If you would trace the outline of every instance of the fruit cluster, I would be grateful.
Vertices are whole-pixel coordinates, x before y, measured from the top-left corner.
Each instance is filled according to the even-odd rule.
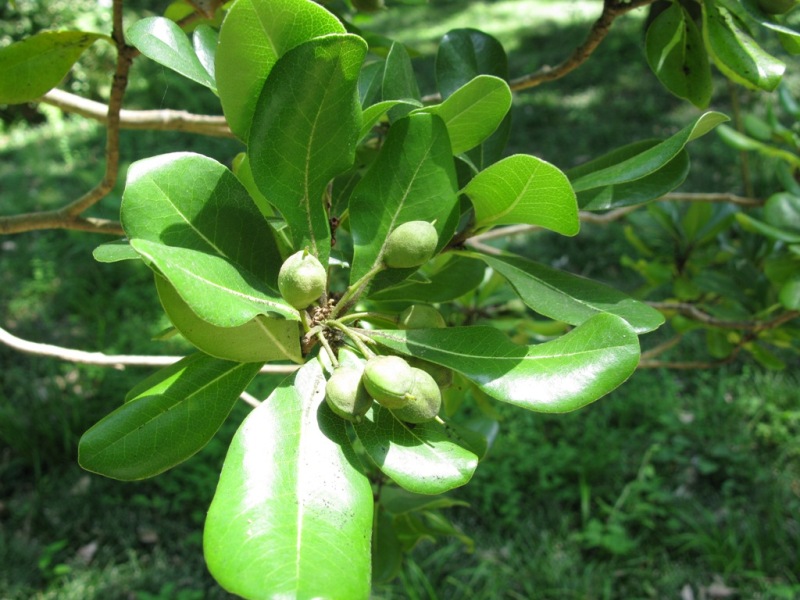
[[[316,334],[336,366],[326,386],[326,402],[334,413],[348,421],[359,421],[370,409],[374,401],[392,412],[401,421],[414,424],[422,423],[437,418],[442,402],[441,388],[451,385],[453,376],[451,370],[417,359],[406,360],[394,355],[375,355],[370,349],[356,343],[362,355],[356,359],[340,362],[334,359],[334,350],[328,340],[334,338],[331,333],[336,326],[347,335],[348,330],[340,321],[322,319],[320,323],[314,322],[308,329],[316,328]],[[291,305],[302,312],[321,299],[327,291],[328,279],[326,269],[315,256],[306,249],[293,254],[286,259],[279,272],[278,285],[281,295]],[[427,262],[434,255],[438,242],[438,234],[433,224],[423,221],[409,221],[394,228],[386,240],[377,270],[388,268],[416,268]],[[398,326],[404,329],[419,329],[442,328],[446,326],[443,316],[432,306],[416,304],[408,307],[397,318]]]

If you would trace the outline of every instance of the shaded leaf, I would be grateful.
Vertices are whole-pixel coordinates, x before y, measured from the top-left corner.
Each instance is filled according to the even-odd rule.
[[[357,35],[326,35],[304,43],[289,51],[274,64],[258,102],[248,138],[248,154],[255,182],[271,204],[278,208],[288,224],[296,249],[307,247],[323,264],[327,264],[330,251],[330,230],[323,195],[329,180],[354,165],[355,149],[361,126],[361,112],[356,89],[358,74],[366,52],[366,44]]]
[[[403,553],[398,536],[395,530],[392,517],[376,505],[376,512],[374,521],[372,541],[372,583],[382,583],[390,581],[396,577],[402,566]]]
[[[492,75],[504,79],[508,77],[508,63],[505,51],[500,43],[492,36],[478,29],[453,29],[443,36],[437,52],[435,68],[438,87],[443,98],[447,98],[462,86],[478,75]]]
[[[0,48],[0,104],[18,104],[35,100],[59,84],[84,51],[98,39],[102,38],[110,41],[109,37],[100,34],[76,31],[43,31],[13,44]]]
[[[367,600],[370,589],[370,541],[373,517],[373,499],[369,482],[357,466],[358,460],[350,446],[343,420],[335,416],[324,402],[325,379],[319,361],[312,360],[277,388],[274,393],[247,417],[235,435],[225,460],[216,492],[208,513],[204,533],[204,553],[209,570],[221,585],[230,592],[246,598],[334,598]]]
[[[238,397],[262,366],[256,363],[245,364],[223,361],[199,353],[183,359],[150,377],[144,385],[137,386],[135,395],[84,433],[79,443],[79,462],[84,469],[120,480],[137,480],[156,475],[186,460],[206,445],[224,421]]]
[[[616,388],[632,374],[639,360],[639,347],[637,335],[627,322],[615,315],[600,313],[562,337],[538,345],[522,346],[513,343],[497,329],[477,326],[427,330],[370,330],[369,335],[382,345],[404,355],[413,356],[453,369],[475,383],[487,394],[499,400],[539,412],[567,412],[589,404]]]
[[[428,303],[432,304],[451,301],[458,298],[479,286],[483,279],[485,271],[485,265],[480,261],[461,256],[457,256],[451,253],[447,253],[435,258],[431,263],[433,268],[424,270],[428,281],[422,282],[408,280],[399,285],[371,294],[369,298],[379,301],[399,300]]]
[[[390,110],[389,116],[391,122],[407,114],[411,109],[410,105],[416,104],[421,107],[419,90],[410,57],[404,45],[400,43],[393,42],[385,61],[381,83],[381,100],[404,100],[405,103]]]

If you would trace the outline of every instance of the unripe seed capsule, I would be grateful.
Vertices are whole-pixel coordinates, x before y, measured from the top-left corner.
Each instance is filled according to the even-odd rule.
[[[305,309],[322,295],[325,291],[327,283],[327,273],[324,267],[315,256],[303,250],[288,257],[281,267],[278,277],[278,286],[282,297],[293,307],[299,309]]]
[[[369,410],[373,401],[362,382],[362,369],[348,366],[336,368],[326,385],[326,402],[333,412],[339,416],[349,421],[356,422]]]
[[[446,328],[446,323],[444,318],[438,310],[431,306],[423,304],[413,304],[405,309],[399,316],[399,324],[402,329],[417,329]]]
[[[409,394],[411,398],[405,406],[392,410],[393,414],[402,421],[415,424],[427,422],[435,418],[438,414],[441,407],[442,399],[441,392],[433,377],[423,370],[411,367],[415,378]]]
[[[411,268],[420,266],[429,260],[433,255],[438,244],[438,233],[433,225],[425,221],[409,221],[398,226],[388,236],[384,249],[383,259],[386,266],[393,268]]]
[[[414,374],[411,368],[405,360],[397,356],[376,356],[367,361],[362,379],[368,392],[378,403],[387,408],[393,409],[402,407],[409,401],[408,394],[414,382]]]

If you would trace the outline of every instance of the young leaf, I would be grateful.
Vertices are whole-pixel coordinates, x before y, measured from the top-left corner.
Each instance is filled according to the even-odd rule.
[[[726,7],[716,3],[706,1],[702,3],[703,27],[703,35],[706,47],[715,64],[726,77],[748,88],[772,91],[778,86],[785,70],[785,64],[765,51],[749,34],[738,16]]]
[[[216,93],[216,86],[213,74],[204,65],[199,58],[187,36],[179,26],[171,20],[163,17],[149,17],[136,22],[127,30],[127,37],[130,43],[138,49],[143,55],[160,64],[210,89]]]
[[[256,103],[269,73],[278,58],[294,47],[315,37],[333,33],[344,33],[345,29],[335,16],[311,0],[237,0],[228,11],[220,31],[216,59],[216,73],[218,92],[225,116],[233,133],[242,139],[246,138],[256,107]]]
[[[360,422],[354,424],[354,429],[366,452],[382,472],[406,490],[420,494],[439,494],[467,483],[477,467],[478,457],[448,428],[434,420],[412,426],[399,421],[390,410],[375,404]]]
[[[402,354],[418,357],[452,369],[460,373],[493,398],[539,412],[566,412],[581,408],[613,390],[630,376],[638,363],[640,354],[637,335],[626,321],[614,315],[601,312],[562,337],[538,345],[524,346],[515,344],[495,328],[477,326],[422,330],[374,330],[368,335],[384,346]]]
[[[18,104],[35,100],[59,84],[84,51],[98,39],[110,39],[100,34],[76,31],[44,31],[0,49],[0,104]]]
[[[489,266],[506,278],[526,305],[542,315],[574,325],[579,325],[599,313],[611,313],[624,319],[639,335],[654,330],[664,323],[664,315],[642,302],[638,301],[615,289],[595,281],[552,268],[520,257],[509,255],[496,256],[487,254],[469,253],[473,257],[480,258]]]
[[[118,241],[104,243],[97,247],[93,251],[93,258],[99,262],[110,263],[128,260],[141,260],[140,256],[130,245],[128,240],[116,240]]]
[[[674,3],[654,19],[648,29],[646,39],[646,55],[650,67],[665,87],[676,96],[688,100],[699,108],[706,108],[710,102],[712,90],[710,65],[701,34],[688,12],[678,3]]]
[[[619,161],[610,164],[607,158],[578,166],[567,173],[576,192],[639,180],[661,169],[677,156],[688,143],[700,137],[728,119],[725,115],[711,111],[703,114],[692,123],[670,137],[654,145],[644,142],[638,153],[630,157],[626,151],[618,155]]]
[[[259,315],[242,325],[229,328],[216,326],[203,320],[195,314],[173,286],[163,277],[157,274],[155,278],[157,291],[162,305],[171,322],[186,339],[204,353],[221,359],[239,362],[266,362],[280,360],[291,360],[297,363],[303,363],[300,348],[299,322],[290,320],[269,318]]]
[[[82,436],[78,447],[78,461],[84,469],[120,480],[137,480],[156,475],[186,460],[206,445],[224,421],[238,397],[262,366],[257,363],[242,364],[217,359],[198,353],[183,359],[147,380],[150,387],[137,387],[138,394],[97,423]]]
[[[510,89],[504,80],[490,75],[479,75],[457,90],[441,104],[419,109],[418,112],[426,112],[439,115],[445,123],[450,138],[453,155],[460,154],[477,146],[487,139],[503,121],[511,106],[512,97]]]
[[[356,36],[335,34],[314,39],[290,50],[275,63],[259,99],[248,137],[248,153],[255,182],[271,203],[278,208],[288,224],[296,249],[306,247],[326,265],[330,251],[330,229],[323,197],[327,184],[333,177],[351,167],[355,160],[355,149],[361,126],[361,111],[356,88],[359,71],[367,49],[363,40]]]
[[[469,197],[475,208],[475,229],[484,229],[498,225],[519,223],[539,225],[565,235],[574,235],[578,233],[580,225],[576,198],[568,179],[560,170],[545,161],[529,155],[514,155],[492,165],[474,177],[462,191]]]
[[[230,592],[249,599],[274,598],[333,598],[367,600],[370,589],[370,536],[372,528],[373,501],[370,483],[358,467],[358,459],[350,446],[343,420],[333,414],[324,402],[325,380],[319,361],[312,360],[278,388],[275,392],[247,417],[233,439],[222,469],[218,486],[206,520],[203,544],[208,568],[220,584]]]
[[[381,84],[381,100],[402,100],[407,101],[405,105],[394,107],[389,113],[390,120],[393,121],[407,114],[411,109],[408,104],[419,103],[421,97],[414,72],[410,57],[406,49],[401,43],[393,42],[385,62]]]
[[[397,226],[408,221],[421,220],[433,222],[440,237],[440,248],[448,240],[454,226],[450,218],[457,205],[455,170],[446,129],[441,119],[436,115],[419,114],[395,121],[376,160],[354,190],[350,203],[350,222],[355,251],[351,274],[351,283],[355,282],[380,262],[388,235]],[[414,271],[407,269],[392,269],[404,278]]]

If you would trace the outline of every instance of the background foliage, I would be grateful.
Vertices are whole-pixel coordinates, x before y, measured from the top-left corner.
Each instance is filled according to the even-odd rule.
[[[743,597],[791,598],[800,591],[798,464],[800,418],[792,369],[770,374],[745,358],[719,370],[689,373],[641,372],[606,400],[574,414],[552,417],[499,408],[502,433],[472,484],[454,494],[471,504],[448,512],[475,540],[475,553],[457,539],[434,547],[422,544],[396,583],[375,589],[377,598],[674,597],[687,584],[696,592],[731,589]],[[28,357],[0,348],[3,370],[0,411],[0,564],[6,565],[0,584],[1,597],[103,598],[132,594],[139,598],[223,598],[200,562],[200,529],[230,437],[247,410],[240,406],[219,437],[195,458],[159,479],[123,485],[86,476],[73,464],[78,436],[113,407],[142,374],[81,367]],[[24,337],[112,352],[182,352],[180,342],[149,342],[140,332],[155,334],[166,326],[146,271],[138,265],[96,265],[89,255],[96,242],[79,233],[39,232],[2,239],[0,305],[6,307],[5,324]],[[631,16],[621,21],[595,56],[575,76],[515,97],[512,148],[534,153],[566,168],[605,151],[611,139],[632,140],[673,131],[687,121],[686,106],[663,93],[642,58],[641,20]],[[102,128],[44,107],[43,116],[14,114],[3,124],[0,169],[4,214],[55,206],[91,185],[102,173]],[[563,56],[581,27],[579,3],[549,3],[559,20],[520,21],[521,12],[540,18],[542,3],[443,3],[377,17],[374,25],[409,35],[404,41],[424,54],[415,63],[423,74],[431,65],[425,54],[443,29],[479,21],[510,49],[511,72],[524,72]],[[618,258],[636,254],[617,227],[587,227],[577,246],[545,232],[511,242],[522,253],[633,290],[647,282]],[[189,83],[146,61],[137,61],[130,104],[212,111]],[[691,191],[740,190],[737,153],[709,135],[693,147],[694,168],[684,189]],[[226,161],[235,147],[227,141],[160,133],[123,131],[123,157],[127,163],[160,152],[194,149]],[[779,188],[769,161],[751,156],[752,186],[762,198]],[[103,12],[67,3],[46,22],[93,18],[102,27]],[[95,66],[73,72],[75,90],[102,98],[104,82],[90,80]],[[20,1],[17,8],[30,20],[11,18],[2,22],[36,30],[45,13]],[[738,100],[758,115],[776,102],[743,96]],[[714,106],[727,109],[730,100],[724,83],[717,82]],[[115,217],[121,189],[100,204],[107,216]],[[635,225],[646,231],[651,214]],[[704,350],[699,340],[688,352]]]

